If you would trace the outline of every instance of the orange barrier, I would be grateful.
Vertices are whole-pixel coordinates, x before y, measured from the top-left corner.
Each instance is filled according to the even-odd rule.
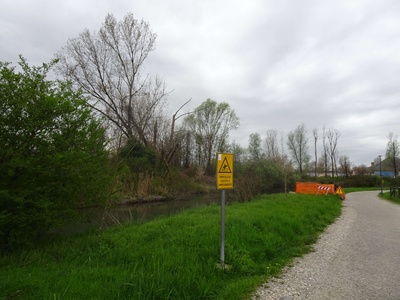
[[[335,192],[334,188],[334,184],[324,184],[313,182],[296,182],[296,193],[305,194],[320,194],[324,195],[330,193],[330,194],[334,194]]]

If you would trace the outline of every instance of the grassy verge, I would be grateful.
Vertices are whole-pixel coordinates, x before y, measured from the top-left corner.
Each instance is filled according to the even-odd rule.
[[[279,274],[283,267],[299,256],[309,251],[321,232],[340,215],[341,202],[335,195],[321,196],[291,194],[262,196],[250,203],[236,203],[226,207],[225,246],[225,261],[230,267],[223,270],[218,269],[220,229],[220,207],[216,205],[187,211],[178,215],[162,218],[146,223],[113,228],[99,234],[92,234],[47,245],[39,249],[0,257],[0,299],[218,299],[245,299],[263,282],[271,276]]]
[[[400,198],[396,196],[390,196],[390,192],[384,191],[382,195],[380,196],[381,198],[389,201],[396,204],[400,204]]]
[[[347,195],[347,193],[349,193],[353,192],[368,191],[375,191],[375,190],[380,192],[380,187],[360,187],[356,188],[345,188],[343,189]]]

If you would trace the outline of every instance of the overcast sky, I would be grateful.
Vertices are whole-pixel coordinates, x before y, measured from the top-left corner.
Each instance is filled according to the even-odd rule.
[[[208,98],[221,102],[228,102],[240,119],[240,128],[231,134],[230,138],[247,148],[250,133],[259,133],[264,139],[266,130],[274,129],[286,135],[303,122],[308,132],[310,153],[313,153],[313,128],[319,129],[318,155],[322,150],[322,127],[333,128],[341,132],[338,142],[339,155],[347,155],[355,165],[368,164],[381,153],[384,157],[389,133],[400,134],[400,0],[328,0],[248,0],[244,1],[220,0],[187,1],[182,0],[0,0],[0,61],[17,62],[20,53],[33,65],[49,62],[70,38],[76,38],[85,28],[97,32],[109,12],[120,20],[130,11],[135,18],[146,20],[157,35],[157,47],[147,60],[147,68],[152,75],[159,74],[165,81],[167,90],[173,90],[168,99],[170,112],[174,111],[187,100],[193,98],[186,110],[196,107]]]

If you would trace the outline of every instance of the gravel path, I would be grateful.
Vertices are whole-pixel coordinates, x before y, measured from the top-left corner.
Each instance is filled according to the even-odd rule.
[[[400,205],[396,205],[377,198],[378,191],[371,192],[358,192],[347,195],[341,217],[324,232],[315,246],[315,251],[308,254],[294,262],[292,266],[286,269],[280,278],[274,279],[260,287],[253,299],[270,299],[287,300],[308,299],[312,300],[335,299],[391,299],[396,300],[400,299]]]

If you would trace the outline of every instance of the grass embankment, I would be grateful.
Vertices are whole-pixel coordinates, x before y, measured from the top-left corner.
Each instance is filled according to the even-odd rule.
[[[346,188],[343,188],[343,190],[344,190],[346,194],[353,192],[370,191],[377,191],[379,190],[380,192],[380,187],[358,187],[356,188],[350,187]]]
[[[262,282],[281,271],[283,267],[299,256],[311,250],[311,244],[315,242],[319,234],[340,215],[341,202],[335,195],[321,196],[291,194],[262,196],[250,203],[237,203],[227,206],[225,212],[225,261],[230,267],[224,270],[218,268],[220,245],[220,206],[214,205],[187,211],[178,215],[158,219],[150,222],[112,228],[100,234],[92,234],[47,245],[38,249],[0,257],[0,298],[11,299],[243,299],[249,296]]]
[[[389,201],[396,204],[400,204],[400,197],[396,196],[398,195],[392,196],[391,197],[390,192],[385,190],[382,195],[380,195],[381,198]]]

